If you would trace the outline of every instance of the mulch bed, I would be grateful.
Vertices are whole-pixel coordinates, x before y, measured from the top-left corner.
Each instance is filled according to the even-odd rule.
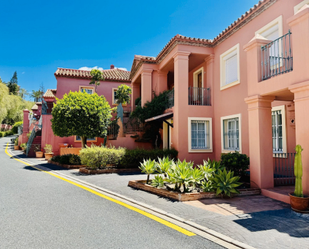
[[[80,168],[79,171],[80,173],[92,175],[95,174],[102,174],[119,173],[132,173],[136,172],[140,173],[140,170],[136,168],[132,169],[127,169],[109,168],[95,170],[84,168]]]
[[[210,192],[184,193],[181,193],[153,187],[151,185],[145,184],[147,182],[144,180],[132,180],[134,181],[129,181],[128,186],[132,187],[133,188],[146,191],[154,194],[174,200],[181,201],[190,201],[211,198],[222,198],[214,193]],[[231,195],[234,197],[239,196],[246,196],[257,195],[261,194],[261,190],[257,188],[250,188],[248,189],[238,189],[240,193],[241,194],[235,194]]]

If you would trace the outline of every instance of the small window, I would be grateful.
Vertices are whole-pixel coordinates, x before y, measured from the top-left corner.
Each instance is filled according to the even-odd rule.
[[[304,0],[295,6],[294,7],[294,14],[295,14],[305,5],[309,5],[309,0]]]
[[[239,60],[239,44],[237,44],[237,45],[227,51],[220,56],[220,72],[221,90],[235,85],[240,83]]]
[[[285,106],[283,105],[284,106],[273,107],[272,110],[272,135],[273,149],[273,153],[286,153],[286,134],[285,115]]]
[[[117,105],[117,100],[119,99],[116,99],[116,96],[117,88],[113,88],[113,97],[112,95],[113,101],[113,105]]]
[[[189,118],[189,152],[212,152],[212,139],[211,118]]]
[[[79,136],[75,136],[74,138],[74,142],[81,142],[81,137]],[[97,138],[87,138],[87,142],[97,142]]]
[[[80,91],[83,92],[85,92],[89,94],[93,94],[93,88],[85,87],[80,87]]]
[[[230,116],[221,118],[222,139],[222,151],[225,152],[237,151],[241,152],[241,147],[240,118],[240,114],[238,115]]]

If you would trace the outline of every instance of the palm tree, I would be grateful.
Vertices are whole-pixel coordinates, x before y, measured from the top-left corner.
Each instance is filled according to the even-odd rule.
[[[39,90],[38,91],[32,90],[31,98],[32,97],[33,97],[35,102],[37,102],[42,99],[43,95],[43,92]]]
[[[26,89],[22,88],[19,90],[19,95],[22,99],[26,99],[24,98],[29,95],[29,93]]]

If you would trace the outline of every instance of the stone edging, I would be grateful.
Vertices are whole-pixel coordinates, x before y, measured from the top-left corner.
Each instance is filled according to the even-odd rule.
[[[196,193],[184,193],[184,194],[166,190],[164,189],[159,189],[145,184],[146,180],[131,180],[133,181],[129,181],[128,186],[138,189],[146,191],[157,195],[175,200],[182,201],[190,201],[203,199],[218,198],[222,198],[215,195],[215,193],[206,193],[202,192]],[[240,196],[244,196],[257,195],[261,194],[261,190],[257,188],[252,188],[248,189],[239,189],[240,193],[241,194],[233,194],[233,197]]]
[[[48,160],[48,163],[56,165],[69,169],[78,169],[82,167],[85,167],[85,165],[73,165],[61,164],[57,162],[51,161],[53,160]]]
[[[80,168],[79,171],[80,173],[92,175],[95,174],[101,174],[118,173],[128,173],[139,172],[140,174],[140,170],[136,168],[137,169],[114,169],[116,168],[108,169],[103,169],[93,170],[85,168]]]

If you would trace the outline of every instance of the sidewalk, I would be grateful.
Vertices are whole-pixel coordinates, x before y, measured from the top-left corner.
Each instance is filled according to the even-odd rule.
[[[135,180],[146,179],[146,175],[142,174],[116,174],[94,175],[86,175],[80,174],[78,170],[69,170],[54,165],[48,164],[43,160],[30,158],[26,160],[42,166],[47,167],[54,171],[97,186],[108,190],[148,205],[156,209],[161,209],[168,213],[196,223],[241,242],[256,248],[309,248],[309,215],[301,215],[293,212],[287,204],[262,196],[257,196],[243,197],[228,199],[215,199],[186,202],[179,202],[160,197],[140,190],[136,190],[127,186],[129,180]],[[11,151],[14,155],[22,153],[16,151]]]

